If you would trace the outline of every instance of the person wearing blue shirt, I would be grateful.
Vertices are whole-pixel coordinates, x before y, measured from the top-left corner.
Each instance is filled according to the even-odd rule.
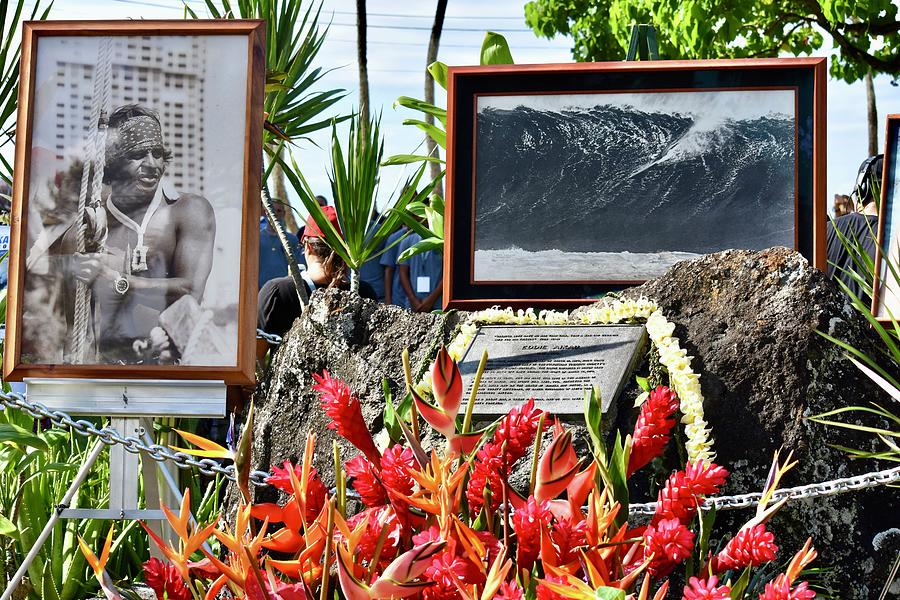
[[[440,309],[442,302],[442,292],[443,258],[442,254],[431,250],[417,254],[404,261],[399,263],[399,278],[411,308],[415,312],[429,312],[435,309]],[[423,239],[417,233],[413,232],[399,243],[399,255]]]
[[[385,302],[385,287],[384,270],[380,262],[380,256],[377,256],[385,246],[384,241],[377,246],[374,252],[376,256],[366,261],[359,270],[360,280],[369,284],[374,289],[379,302]],[[379,223],[380,217],[376,217],[370,224],[370,233],[374,233],[374,229]]]
[[[270,225],[267,218],[263,217],[260,221],[258,286],[260,289],[267,281],[288,275],[288,262],[283,247],[274,227]],[[299,264],[305,264],[304,256],[300,250],[299,238],[294,234],[285,231],[295,258]],[[280,202],[273,202],[273,208],[277,218],[284,227],[285,205]]]
[[[403,227],[390,236],[386,242],[387,250],[381,255],[379,263],[383,268],[383,275],[385,295],[383,300],[387,304],[393,304],[408,309],[410,306],[403,287],[400,281],[399,274],[397,270],[397,261],[400,251],[398,241],[409,231]]]

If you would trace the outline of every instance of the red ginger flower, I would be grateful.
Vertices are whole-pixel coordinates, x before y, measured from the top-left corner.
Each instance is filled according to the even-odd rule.
[[[677,519],[665,519],[647,527],[644,536],[644,560],[653,557],[648,569],[649,573],[655,577],[661,577],[669,574],[676,565],[684,561],[691,554],[695,535],[682,523]]]
[[[692,493],[696,495],[712,495],[718,493],[720,487],[723,486],[728,475],[728,471],[723,467],[705,461],[701,461],[697,463],[688,463],[684,471],[686,480],[690,482]]]
[[[461,597],[456,582],[464,586],[472,582],[468,579],[472,573],[471,563],[462,559],[450,550],[443,552],[435,558],[425,572],[425,578],[434,584],[422,590],[422,600],[455,600]]]
[[[414,482],[410,473],[415,467],[414,457],[411,449],[398,445],[387,448],[381,458],[381,479],[385,487],[398,494],[409,496],[413,491]]]
[[[706,580],[702,581],[695,577],[691,577],[688,583],[684,588],[683,600],[730,600],[730,589],[727,585],[717,586],[719,580],[715,575]]]
[[[816,597],[815,591],[809,589],[807,582],[802,582],[792,589],[789,581],[783,574],[778,576],[775,580],[766,584],[764,592],[759,595],[759,600],[808,600]]]
[[[314,467],[310,469],[307,485],[305,521],[310,523],[316,519],[324,505],[327,495],[327,490],[318,475],[317,471]],[[272,465],[273,474],[266,479],[267,483],[290,494],[294,494],[290,473],[293,469],[298,481],[302,479],[302,465],[292,465],[290,461],[283,461],[283,468]]]
[[[720,572],[732,569],[742,569],[749,566],[756,567],[763,563],[768,562],[774,559],[778,549],[774,542],[774,535],[766,529],[765,524],[758,524],[752,527],[741,529],[728,543],[713,560],[712,568],[714,572]]]
[[[538,502],[532,495],[527,501],[524,507],[515,511],[512,516],[512,523],[517,541],[517,566],[526,570],[530,570],[539,555],[541,547],[541,535],[552,519],[548,501]]]
[[[493,437],[493,442],[501,446],[506,442],[505,451],[506,464],[508,468],[525,455],[534,442],[540,418],[544,411],[534,407],[534,399],[530,399],[520,406],[513,408],[501,421]]]
[[[322,375],[314,374],[312,376],[316,384],[312,386],[313,391],[318,392],[322,406],[326,413],[332,420],[327,426],[350,442],[364,454],[374,464],[380,464],[380,454],[369,432],[362,414],[361,406],[358,398],[350,393],[350,389],[346,382],[332,377],[327,370],[323,370]]]
[[[648,398],[641,407],[640,413],[634,428],[632,448],[627,471],[627,477],[647,464],[662,453],[670,439],[670,432],[675,423],[674,414],[680,404],[673,389],[663,386],[659,386],[650,393]]]
[[[587,543],[586,536],[587,522],[583,520],[575,524],[571,518],[566,518],[555,521],[550,531],[550,538],[557,550],[560,565],[565,565],[571,563],[579,558],[577,549]]]
[[[515,581],[509,582],[504,581],[500,586],[494,597],[495,600],[524,600],[524,591]]]
[[[466,495],[471,515],[476,516],[482,509],[484,502],[484,491],[486,487],[490,489],[491,499],[490,511],[496,511],[500,506],[502,499],[502,490],[505,483],[505,470],[503,466],[503,455],[502,446],[488,442],[477,452],[467,488]]]
[[[671,475],[658,495],[656,512],[653,519],[654,523],[667,519],[677,519],[683,523],[688,523],[696,513],[698,504],[701,496],[715,494],[724,483],[728,473],[725,469],[712,463],[701,462],[699,463],[688,463],[685,470],[677,472]]]
[[[172,564],[163,562],[156,558],[151,558],[143,564],[145,581],[155,592],[158,600],[191,600],[192,596],[177,568]]]
[[[369,563],[373,560],[376,548],[382,529],[386,526],[387,531],[378,562],[380,569],[386,568],[393,558],[397,556],[400,543],[401,526],[393,509],[389,505],[375,508],[369,508],[351,517],[347,522],[350,529],[354,529],[367,515],[366,528],[355,550],[356,561]]]
[[[537,600],[566,600],[566,596],[558,593],[545,586],[543,582],[539,582],[536,588],[536,596]],[[551,583],[568,584],[567,579],[563,573],[547,573],[543,580]]]
[[[386,490],[378,478],[372,465],[363,455],[358,455],[351,460],[346,462],[344,466],[348,477],[352,479],[352,485],[359,495],[364,505],[370,508],[382,506],[388,503],[388,498]]]

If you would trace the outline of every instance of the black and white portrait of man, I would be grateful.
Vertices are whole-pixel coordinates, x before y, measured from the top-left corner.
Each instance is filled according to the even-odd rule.
[[[43,37],[38,48],[34,134],[32,142],[22,320],[22,360],[27,363],[123,365],[146,364],[235,365],[237,351],[238,271],[240,252],[245,110],[246,70],[210,77],[211,64],[246,63],[247,40],[234,36]]]

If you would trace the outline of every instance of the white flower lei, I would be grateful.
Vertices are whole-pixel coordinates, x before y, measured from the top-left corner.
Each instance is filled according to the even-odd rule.
[[[654,302],[645,298],[635,300],[605,299],[599,304],[582,311],[573,317],[566,311],[542,310],[536,313],[532,308],[514,311],[510,308],[502,309],[495,307],[471,313],[457,335],[448,346],[448,353],[457,363],[476,334],[479,325],[488,324],[545,325],[644,323],[651,341],[659,352],[660,362],[668,371],[670,384],[679,397],[686,438],[686,449],[688,460],[694,463],[701,461],[711,462],[715,456],[712,447],[711,431],[705,419],[703,409],[703,398],[699,383],[699,375],[692,371],[690,363],[691,359],[681,347],[677,338],[673,336],[674,324],[668,321]],[[430,395],[431,389],[430,372],[426,372],[425,376],[416,386],[417,393]]]

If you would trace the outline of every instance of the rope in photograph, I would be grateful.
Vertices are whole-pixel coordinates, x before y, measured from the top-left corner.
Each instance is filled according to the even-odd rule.
[[[22,394],[0,392],[0,405],[22,411],[37,419],[47,419],[55,425],[71,429],[82,436],[98,437],[106,445],[122,444],[127,452],[136,453],[142,452],[157,462],[170,461],[181,469],[196,468],[205,475],[221,475],[232,481],[236,480],[234,465],[223,466],[213,459],[198,459],[184,453],[174,451],[157,444],[146,444],[136,437],[124,436],[111,427],[97,428],[92,422],[82,419],[76,420],[64,412],[51,410],[38,403],[31,403]],[[780,489],[774,492],[772,502],[785,498],[800,499],[827,496],[900,482],[900,466],[890,469],[800,486]],[[702,509],[726,510],[748,508],[757,505],[762,493],[750,493],[741,495],[706,498],[702,505]],[[633,516],[652,515],[656,508],[656,502],[629,505],[629,514]],[[250,473],[250,481],[257,486],[267,486],[266,480],[271,474],[267,472],[255,470]]]

